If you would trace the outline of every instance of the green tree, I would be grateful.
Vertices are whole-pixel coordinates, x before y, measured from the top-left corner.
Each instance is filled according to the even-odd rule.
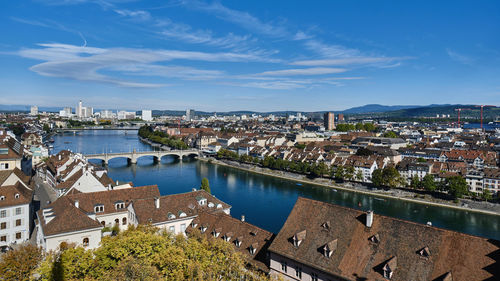
[[[361,123],[357,123],[355,126],[356,130],[358,130],[359,131],[364,130],[364,125]]]
[[[466,180],[463,177],[459,176],[452,176],[446,179],[445,187],[448,193],[455,198],[460,198],[464,195],[468,194],[468,188]]]
[[[360,148],[356,151],[356,155],[361,156],[369,156],[373,154],[374,153],[370,150],[366,148],[362,147]]]
[[[421,187],[421,182],[418,177],[419,176],[414,175],[411,179],[410,183],[410,187],[414,189],[417,189]]]
[[[30,244],[25,244],[20,246],[16,250],[10,251],[4,254],[0,259],[0,280],[30,280],[31,276],[35,270],[38,266],[42,259],[42,253],[41,249],[37,247]]]
[[[201,189],[207,191],[205,192],[211,193],[210,187],[209,184],[209,180],[205,177],[204,177],[201,182]]]
[[[372,132],[376,130],[376,128],[374,124],[372,123],[365,123],[364,126],[364,130],[369,131],[367,132]]]
[[[363,174],[361,170],[357,170],[359,171],[356,173],[356,180],[361,181],[363,180]]]
[[[387,138],[396,138],[398,137],[396,133],[392,131],[389,131],[385,132],[383,136]]]
[[[422,180],[422,184],[421,182],[423,188],[428,191],[435,191],[437,188],[436,181],[435,183],[434,176],[430,174],[426,174]]]
[[[345,178],[349,180],[353,180],[355,176],[355,170],[353,166],[347,166],[345,169]]]
[[[492,199],[492,195],[489,189],[485,188],[484,187],[482,194],[481,193],[481,198],[486,201],[490,200]]]
[[[43,126],[43,130],[47,133],[51,132],[50,131],[50,126],[49,125],[45,123]]]
[[[392,167],[387,167],[383,169],[383,179],[384,185],[392,188],[397,187],[399,184],[400,186],[401,178],[400,173],[398,172],[396,168]]]
[[[373,171],[371,176],[371,180],[374,186],[381,187],[384,185],[383,172],[383,170],[381,169],[377,169]]]

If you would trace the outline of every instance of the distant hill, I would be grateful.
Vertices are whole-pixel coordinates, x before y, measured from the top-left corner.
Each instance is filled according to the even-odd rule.
[[[423,106],[415,105],[399,105],[389,106],[377,104],[368,104],[363,106],[355,107],[342,111],[345,114],[356,114],[371,113],[375,113],[393,111],[404,109],[408,109],[421,107]]]

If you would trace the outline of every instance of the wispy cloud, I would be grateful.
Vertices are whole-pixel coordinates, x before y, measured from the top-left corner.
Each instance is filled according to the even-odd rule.
[[[449,57],[453,60],[466,65],[471,65],[474,63],[474,59],[470,57],[459,53],[450,49],[446,49],[446,51]]]
[[[103,70],[120,72],[117,74],[140,74],[146,76],[156,76],[194,80],[212,79],[221,76],[222,72],[214,70],[202,70],[188,67],[176,66],[166,66],[157,64],[177,60],[183,60],[217,62],[239,62],[262,61],[263,59],[252,54],[228,53],[211,53],[160,49],[160,50],[123,48],[101,48],[83,47],[65,44],[38,44],[42,48],[22,49],[17,54],[22,57],[44,61],[45,62],[32,66],[31,70],[43,76],[58,77],[82,81],[89,81],[107,83],[125,87],[160,87],[165,85],[127,81],[123,79],[98,73]]]
[[[124,16],[133,18],[139,20],[146,21],[151,19],[151,15],[148,11],[138,10],[117,9],[116,9],[114,11],[118,14]]]
[[[306,60],[296,61],[291,63],[292,65],[311,66],[326,66],[345,65],[368,64],[384,63],[388,63],[401,60],[405,60],[412,59],[411,57],[351,57],[349,58],[328,59],[310,60]]]
[[[246,29],[257,33],[277,37],[289,36],[289,31],[283,26],[261,21],[261,20],[246,12],[231,9],[223,5],[219,2],[206,3],[201,1],[193,0],[180,1],[185,7],[204,11],[212,14],[218,18],[223,20],[237,24]]]
[[[272,71],[268,71],[256,74],[254,75],[259,76],[302,76],[323,75],[328,74],[341,73],[346,71],[346,69],[340,68],[321,68],[316,68],[294,69],[289,69]]]

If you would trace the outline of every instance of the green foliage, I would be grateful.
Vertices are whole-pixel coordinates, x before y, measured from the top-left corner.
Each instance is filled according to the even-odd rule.
[[[211,192],[209,184],[209,180],[205,177],[201,180],[201,189],[207,191],[205,192],[211,193]]]
[[[341,165],[339,165],[335,170],[335,171],[334,175],[335,179],[340,180],[344,180],[345,176],[345,170],[343,166]]]
[[[136,228],[132,227],[114,237],[104,237],[99,248],[92,250],[71,247],[56,254],[49,254],[38,270],[42,280],[267,280],[267,278],[255,272],[245,269],[246,263],[241,254],[237,252],[232,244],[219,239],[207,239],[199,233],[195,231],[187,238],[181,235],[174,237],[151,226],[140,226]]]
[[[417,162],[422,163],[424,163],[428,161],[422,157],[418,157],[420,158],[417,158]]]
[[[295,143],[295,145],[294,146],[299,149],[304,149],[306,146],[306,144],[302,143]]]
[[[364,123],[351,124],[343,123],[341,124],[337,124],[336,127],[335,131],[345,132],[357,130],[360,131],[365,131],[372,132],[376,130],[376,129],[375,125],[371,123],[367,123],[363,124]]]
[[[83,121],[70,119],[69,121],[68,119],[68,128],[75,127],[92,126],[96,124],[92,121]]]
[[[434,179],[434,176],[430,174],[426,174],[422,180],[421,184],[424,189],[431,192],[436,190],[437,189],[437,185]]]
[[[43,126],[43,130],[47,133],[51,132],[49,131],[51,130],[49,125],[48,124],[44,124]]]
[[[175,136],[171,136],[164,132],[158,131],[154,131],[152,127],[147,125],[146,125],[139,128],[138,135],[143,138],[148,139],[156,143],[159,143],[175,149],[187,149],[188,147],[186,143],[180,139],[176,138]]]
[[[411,180],[410,183],[410,187],[416,189],[422,188],[421,187],[422,185],[420,180],[419,180],[418,176],[414,175]]]
[[[489,189],[485,188],[484,187],[482,194],[481,193],[481,198],[486,201],[490,200],[492,199],[492,195]]]
[[[372,174],[372,183],[376,186],[380,187],[384,186],[392,188],[394,188],[398,186],[403,185],[403,181],[399,173],[396,168],[392,167],[387,167],[383,169],[376,169]]]
[[[25,129],[23,125],[19,124],[10,124],[8,127],[8,129],[12,131],[16,136],[18,136],[22,135],[25,131]]]
[[[16,250],[10,251],[4,254],[0,258],[0,280],[30,280],[30,278],[33,273],[42,259],[42,253],[41,249],[35,246],[29,244],[25,244],[19,246]]]
[[[341,132],[343,132],[354,131],[356,128],[354,124],[349,124],[345,123],[343,124],[337,124],[335,130]]]
[[[384,133],[383,137],[390,138],[396,138],[398,137],[396,133],[392,131],[388,131]]]
[[[444,185],[444,189],[452,196],[455,198],[460,198],[468,194],[468,188],[466,180],[463,177],[459,176],[454,176],[447,178]]]

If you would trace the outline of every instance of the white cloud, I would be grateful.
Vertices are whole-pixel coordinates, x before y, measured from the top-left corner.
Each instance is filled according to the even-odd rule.
[[[145,21],[149,20],[151,19],[151,15],[149,12],[141,10],[135,10],[135,11],[123,9],[124,10],[118,9],[113,10],[120,15],[133,18],[138,20]]]
[[[289,33],[286,28],[282,26],[264,22],[246,12],[231,9],[226,7],[219,2],[214,2],[210,4],[199,1],[193,0],[194,1],[188,0],[181,2],[188,8],[192,8],[203,11],[211,13],[217,17],[223,20],[237,24],[246,29],[251,31],[270,36],[279,37],[283,37],[288,35]]]
[[[311,66],[326,66],[343,65],[366,64],[387,63],[396,61],[400,60],[404,60],[411,59],[411,57],[351,57],[349,58],[327,59],[312,60],[308,60],[296,61],[291,63],[292,65]]]
[[[449,57],[453,60],[466,65],[470,65],[474,63],[474,59],[472,58],[456,52],[449,49],[446,49],[446,51]]]
[[[339,73],[345,72],[346,70],[347,69],[339,68],[323,68],[318,67],[318,68],[295,69],[289,69],[272,71],[268,71],[256,74],[254,75],[261,76],[302,76],[321,75]]]
[[[16,53],[22,57],[44,61],[44,62],[33,66],[29,69],[44,76],[67,78],[73,80],[109,83],[125,87],[160,87],[165,85],[128,81],[108,75],[100,74],[99,71],[108,70],[121,72],[117,74],[139,74],[147,76],[157,76],[195,80],[211,79],[221,76],[222,72],[214,70],[203,70],[179,66],[166,66],[157,64],[175,60],[183,60],[217,62],[239,62],[262,61],[267,60],[252,54],[228,53],[211,53],[171,50],[161,50],[118,48],[99,48],[83,47],[65,44],[38,44],[43,48],[23,49]]]

